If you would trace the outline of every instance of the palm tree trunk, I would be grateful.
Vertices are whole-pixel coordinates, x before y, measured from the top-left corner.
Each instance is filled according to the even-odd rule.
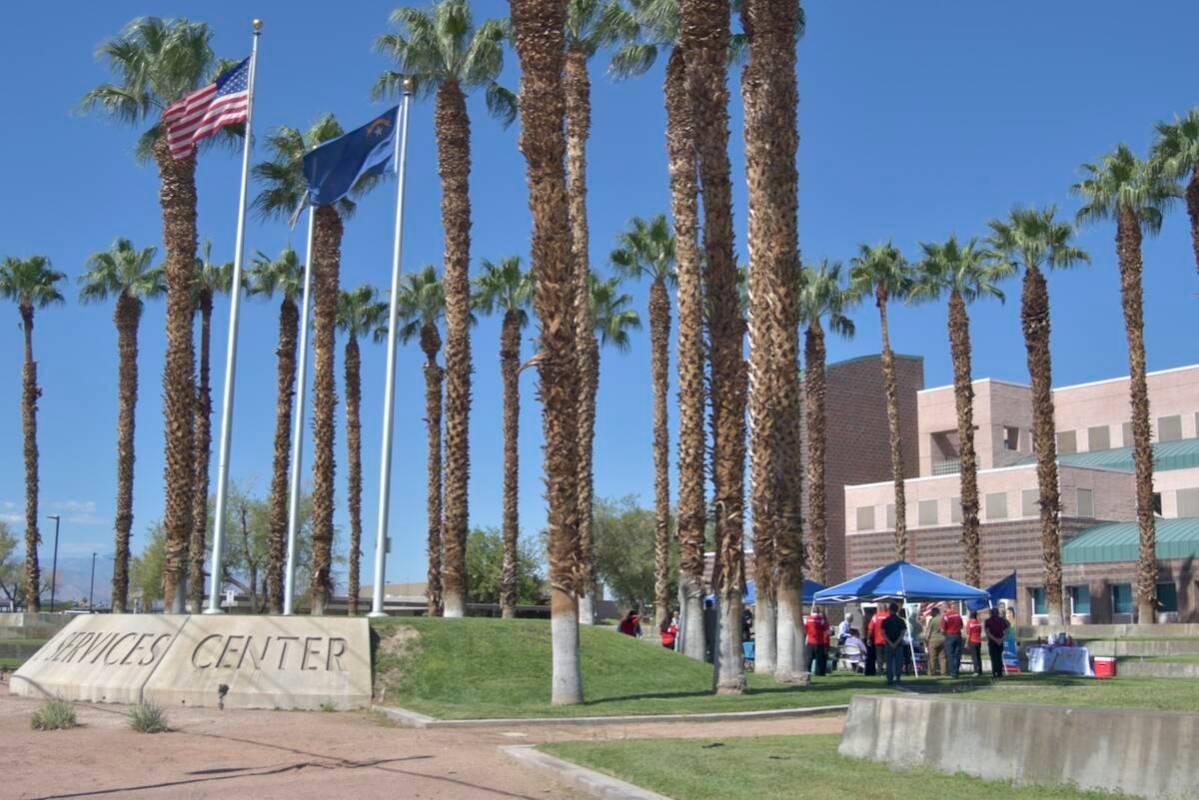
[[[138,352],[137,336],[141,313],[141,302],[123,292],[118,298],[114,318],[118,334],[119,367],[118,374],[119,409],[118,422],[118,479],[114,539],[114,559],[111,608],[113,613],[125,613],[128,593],[129,544],[133,519],[132,505],[135,452],[134,437],[138,382],[137,356]]]
[[[908,548],[906,522],[906,501],[902,447],[898,406],[898,395],[894,365],[894,355],[890,345],[887,315],[887,291],[880,285],[876,291],[876,304],[879,310],[882,348],[881,363],[889,430],[890,453],[895,497],[895,536],[897,560],[908,559]]]
[[[594,599],[596,582],[594,560],[594,545],[590,511],[593,503],[593,452],[595,434],[596,402],[600,369],[599,343],[597,337],[589,331],[577,339],[578,359],[580,366],[586,365],[586,371],[579,370],[579,406],[577,428],[578,449],[577,472],[579,588],[579,618],[581,624],[592,625],[595,619]]]
[[[517,599],[519,520],[518,515],[518,444],[520,399],[519,394],[520,346],[521,322],[519,312],[510,310],[505,313],[501,333],[500,360],[503,383],[503,435],[504,439],[503,484],[503,555],[500,600],[502,618],[514,618]]]
[[[431,617],[440,615],[442,608],[442,438],[442,384],[445,373],[435,360],[442,344],[436,323],[427,320],[421,327],[420,344],[426,358],[424,368],[426,399],[427,453],[427,562],[426,614]]]
[[[569,212],[564,165],[565,139],[563,131],[565,99],[562,83],[565,35],[566,4],[560,0],[513,0],[510,4],[515,43],[521,66],[522,131],[520,145],[525,156],[532,216],[531,261],[536,283],[535,304],[543,359],[538,364],[540,395],[542,399],[551,601],[552,663],[552,703],[558,705],[581,703],[583,698],[579,653],[578,608],[578,489],[577,484],[579,383],[575,317],[577,275],[571,255]]]
[[[1032,388],[1033,446],[1036,459],[1047,609],[1051,626],[1063,623],[1063,589],[1060,530],[1060,500],[1058,479],[1051,363],[1049,300],[1046,279],[1036,265],[1029,263],[1026,267],[1023,283],[1021,316]]]
[[[163,522],[165,537],[163,580],[164,607],[177,614],[184,610],[184,593],[179,586],[186,581],[189,541],[192,529],[192,498],[195,479],[193,441],[194,407],[193,290],[196,258],[196,221],[195,156],[177,161],[170,153],[166,138],[162,135],[153,147],[161,181],[160,196],[164,227],[167,343],[163,382],[165,430],[165,504]]]
[[[285,297],[280,305],[277,355],[277,398],[271,495],[270,526],[266,575],[266,593],[271,613],[281,615],[283,608],[285,544],[288,524],[289,504],[290,430],[295,390],[299,312],[293,300]]]
[[[827,555],[827,503],[825,479],[826,451],[826,413],[825,409],[826,387],[825,367],[827,358],[823,330],[818,318],[809,322],[805,332],[805,362],[807,367],[804,379],[808,452],[807,471],[809,544],[807,550],[813,579],[825,585],[829,583]]]
[[[36,613],[40,610],[40,574],[37,549],[40,542],[38,527],[38,486],[37,403],[41,393],[37,385],[37,365],[33,359],[32,338],[34,323],[34,309],[32,304],[21,302],[20,307],[24,336],[24,349],[22,410],[24,457],[26,476],[26,558],[25,562],[26,610]]]
[[[348,614],[355,617],[358,613],[359,587],[362,531],[361,506],[362,483],[361,444],[361,363],[359,346],[356,336],[350,335],[345,347],[345,357],[346,431],[348,466],[348,502],[351,532],[349,551],[347,584]]]
[[[202,606],[204,594],[203,568],[207,527],[207,506],[209,483],[209,466],[211,451],[211,406],[210,369],[211,319],[213,307],[213,295],[210,289],[199,292],[198,303],[201,321],[199,361],[199,379],[197,385],[194,431],[195,480],[192,501],[192,527],[189,545],[188,602],[189,613],[198,613]]]
[[[1137,621],[1143,624],[1156,623],[1155,603],[1157,575],[1156,536],[1153,503],[1153,460],[1147,388],[1144,337],[1142,274],[1142,234],[1138,220],[1130,212],[1120,212],[1117,225],[1117,252],[1120,272],[1122,301],[1129,352],[1131,419],[1136,485],[1138,526],[1140,531],[1140,547],[1137,574]]]
[[[741,693],[745,687],[741,640],[745,442],[745,386],[742,355],[744,328],[737,290],[737,268],[734,253],[730,172],[727,73],[730,11],[728,0],[682,0],[681,45],[687,54],[686,67],[688,88],[696,118],[705,121],[696,131],[703,188],[704,240],[714,422],[717,435],[714,445],[714,482],[717,493],[715,507],[719,520],[722,579],[717,591],[719,602],[715,683],[718,693]]]
[[[439,174],[442,184],[442,220],[445,233],[445,271],[444,275],[446,336],[445,351],[445,445],[443,602],[445,617],[463,617],[468,592],[465,562],[468,521],[469,423],[471,379],[469,254],[471,213],[469,193],[470,153],[470,125],[463,92],[456,81],[441,84],[436,94],[435,127],[438,145]]]
[[[706,439],[704,430],[705,396],[701,257],[698,241],[698,191],[694,125],[686,81],[683,51],[676,46],[667,63],[664,90],[667,117],[666,132],[671,190],[671,206],[676,242],[677,298],[679,322],[678,344],[679,415],[678,474],[679,489],[677,531],[680,558],[681,632],[681,651],[695,660],[704,660],[703,609],[704,536],[706,523],[705,486]]]
[[[649,311],[651,342],[651,371],[654,393],[654,416],[655,522],[654,556],[655,560],[654,602],[655,608],[655,630],[659,630],[669,620],[670,512],[668,401],[669,379],[670,299],[664,281],[660,279],[653,283],[650,290]]]
[[[981,584],[981,566],[977,466],[974,438],[972,371],[968,313],[961,293],[955,289],[951,293],[949,301],[948,323],[954,374],[954,390],[959,440],[962,529],[966,582],[973,587]]]
[[[571,49],[565,56],[563,82],[565,98],[567,186],[571,235],[571,256],[575,272],[575,321],[580,377],[579,442],[578,470],[580,594],[579,611],[581,624],[594,624],[595,572],[591,525],[593,513],[593,458],[596,392],[598,381],[598,350],[590,324],[589,301],[589,232],[586,208],[586,148],[590,126],[590,86],[586,53]]]
[[[321,206],[317,208],[314,234],[312,268],[314,283],[314,317],[313,321],[314,367],[313,437],[314,444],[312,511],[312,559],[310,569],[311,614],[323,616],[332,590],[331,571],[334,502],[335,374],[335,340],[336,310],[339,287],[340,248],[343,229],[341,217],[332,206]]]
[[[797,145],[795,46],[798,34],[798,6],[747,0],[741,11],[750,39],[750,61],[742,75],[742,94],[745,111],[746,174],[749,191],[748,229],[750,304],[750,360],[751,476],[757,607],[755,622],[755,671],[772,672],[782,681],[806,680],[807,670],[801,646],[803,562],[802,521],[802,458],[800,423],[803,408],[798,377],[798,318]],[[776,632],[775,605],[777,593],[778,615]]]
[[[1192,243],[1196,261],[1197,270],[1199,270],[1199,168],[1193,170],[1186,188],[1186,203],[1191,226]]]

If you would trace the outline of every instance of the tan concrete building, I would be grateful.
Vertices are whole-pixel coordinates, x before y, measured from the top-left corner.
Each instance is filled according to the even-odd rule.
[[[1127,621],[1131,616],[1131,586],[1135,581],[1135,558],[1127,559],[1129,540],[1136,544],[1136,507],[1129,418],[1128,377],[1058,388],[1054,391],[1067,605],[1080,621]],[[1032,412],[1029,386],[987,379],[974,382],[984,585],[1017,571],[1021,597],[1016,599],[1024,622],[1044,613],[1038,489],[1031,443]],[[1155,508],[1161,520],[1159,594],[1168,615],[1186,621],[1199,620],[1199,587],[1189,565],[1199,553],[1199,525],[1173,521],[1199,517],[1199,365],[1149,373],[1148,383],[1155,451]],[[907,522],[914,561],[961,580],[964,572],[960,533],[960,502],[957,424],[952,385],[916,392],[919,475],[906,481]],[[849,572],[855,575],[895,559],[893,482],[886,478],[844,487],[846,553]]]

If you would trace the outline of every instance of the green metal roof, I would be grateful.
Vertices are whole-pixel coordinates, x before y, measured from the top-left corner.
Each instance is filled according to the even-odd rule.
[[[1058,463],[1065,466],[1133,473],[1135,469],[1132,448],[1125,447],[1105,450],[1059,455]],[[1153,447],[1155,472],[1199,467],[1199,438],[1155,443]],[[1030,456],[1021,460],[1021,464],[1035,464],[1035,457]]]
[[[1116,522],[1099,525],[1088,529],[1066,543],[1062,549],[1062,564],[1081,564],[1137,561],[1139,549],[1139,529],[1136,522]],[[1199,556],[1199,518],[1160,519],[1156,520],[1156,555],[1159,560],[1180,559]]]

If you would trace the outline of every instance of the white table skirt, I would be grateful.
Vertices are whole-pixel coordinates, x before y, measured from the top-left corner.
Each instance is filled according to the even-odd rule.
[[[1035,673],[1057,672],[1090,676],[1094,676],[1088,648],[1056,646],[1058,647],[1036,646],[1027,649],[1029,671]]]

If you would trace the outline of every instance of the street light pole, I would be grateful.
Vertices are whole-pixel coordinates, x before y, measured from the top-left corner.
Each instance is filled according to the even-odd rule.
[[[57,515],[48,515],[47,518],[54,520],[56,524],[55,529],[55,535],[52,565],[50,610],[53,614],[55,607],[56,573],[57,555],[60,523],[61,517]]]
[[[89,605],[88,607],[89,613],[94,613],[94,581],[96,557],[97,553],[93,552],[92,556],[91,573],[89,592]]]

